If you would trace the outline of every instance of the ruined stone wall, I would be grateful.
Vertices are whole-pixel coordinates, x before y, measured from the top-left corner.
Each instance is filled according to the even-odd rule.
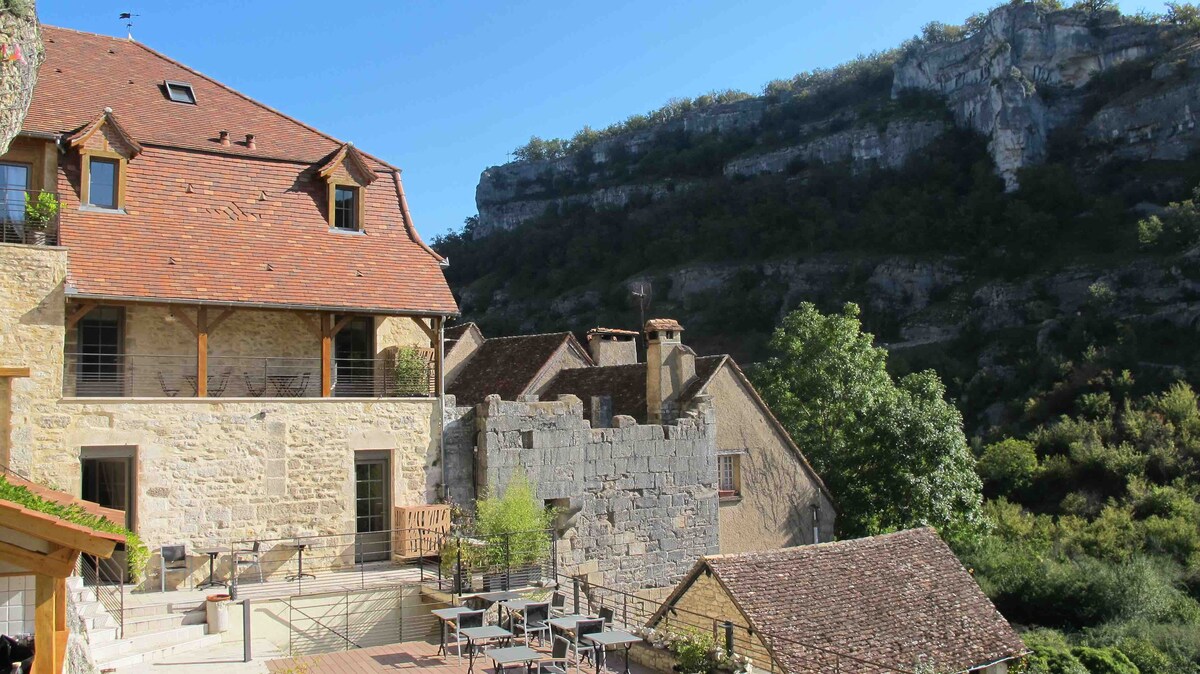
[[[446,478],[450,501],[467,511],[472,511],[476,497],[475,464],[476,419],[474,406],[456,407],[454,395],[447,395],[445,403],[446,407],[445,430],[443,437],[446,466]]]
[[[709,405],[688,411],[676,423],[663,426],[638,424],[630,417],[616,416],[613,428],[592,429],[584,417],[582,403],[574,396],[561,396],[554,402],[507,402],[493,395],[476,408],[478,437],[476,483],[500,493],[518,472],[524,471],[536,486],[538,498],[569,502],[566,524],[558,547],[560,573],[586,576],[591,583],[630,589],[668,586],[683,577],[699,556],[718,553],[718,513],[715,483],[715,418]]]

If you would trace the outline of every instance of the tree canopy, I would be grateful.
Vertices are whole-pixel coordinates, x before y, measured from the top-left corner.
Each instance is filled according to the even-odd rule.
[[[886,370],[887,351],[872,344],[872,336],[862,331],[857,304],[847,303],[841,312],[823,316],[813,304],[805,303],[786,317],[769,344],[774,355],[755,371],[756,386],[831,489],[839,507],[839,529],[847,536],[865,535],[929,524],[950,540],[975,537],[981,530],[981,487],[957,409],[945,399],[945,388],[934,371],[923,371],[894,380]]]

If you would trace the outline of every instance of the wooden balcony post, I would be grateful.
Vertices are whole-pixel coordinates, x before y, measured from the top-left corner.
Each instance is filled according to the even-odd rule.
[[[55,595],[56,584],[54,578],[40,574],[35,577],[35,650],[33,671],[57,674],[61,671],[55,661],[57,649],[56,645],[57,630],[56,607],[57,603]]]
[[[208,367],[207,357],[208,343],[208,332],[207,309],[204,305],[198,308],[197,321],[197,397],[208,397],[208,379],[207,375]]]
[[[319,315],[321,334],[321,397],[330,397],[332,392],[332,340],[333,334],[332,315],[324,312]]]

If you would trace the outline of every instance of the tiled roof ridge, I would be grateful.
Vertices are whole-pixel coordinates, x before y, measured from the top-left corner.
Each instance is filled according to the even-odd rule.
[[[555,336],[561,336],[564,338],[569,335],[573,335],[573,333],[569,331],[557,332],[537,333],[525,335],[514,335],[494,337],[485,338],[485,341],[511,340],[518,339],[527,339],[548,337]]]
[[[48,24],[42,24],[43,28],[67,31],[83,35],[102,38],[124,44],[136,45],[148,53],[164,61],[189,72],[230,93],[270,113],[278,116],[329,141],[340,145],[346,142],[334,137],[235,89],[136,40],[116,37],[108,35]],[[367,157],[377,162],[392,171],[401,172],[399,168],[368,153],[361,152]],[[152,145],[175,147],[174,145],[153,142]],[[221,150],[214,149],[217,154]]]
[[[784,558],[812,554],[816,551],[836,547],[846,549],[850,548],[874,546],[895,538],[913,538],[930,535],[937,536],[936,532],[930,525],[897,531],[847,539],[773,549],[707,555],[702,558],[706,562],[755,559],[770,557]]]

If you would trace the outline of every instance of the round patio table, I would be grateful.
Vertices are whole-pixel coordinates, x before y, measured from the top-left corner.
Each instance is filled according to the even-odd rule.
[[[229,587],[226,582],[216,579],[215,574],[215,560],[219,555],[229,553],[229,548],[215,548],[199,549],[198,552],[209,556],[209,574],[207,580],[197,585],[197,589],[204,589],[210,587]]]

